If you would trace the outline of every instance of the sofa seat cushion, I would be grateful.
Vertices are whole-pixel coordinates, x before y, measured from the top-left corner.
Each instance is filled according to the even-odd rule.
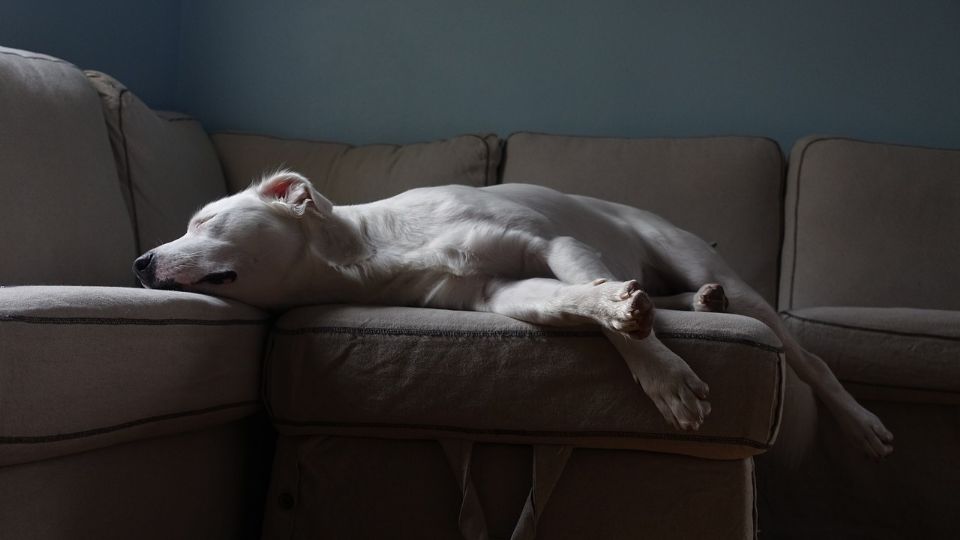
[[[257,410],[262,351],[268,329],[268,317],[253,308],[207,296],[184,293],[127,288],[85,287],[0,287],[0,465],[38,460],[141,438],[197,429],[244,417]]]
[[[777,432],[781,406],[783,371],[779,340],[766,326],[752,319],[735,315],[660,312],[655,330],[710,386],[713,411],[698,433],[672,430],[637,384],[614,347],[594,328],[563,329],[540,327],[495,314],[398,307],[318,306],[293,310],[277,321],[266,368],[265,397],[279,432],[290,435],[317,434],[410,438],[453,438],[517,444],[556,444],[601,448],[650,450],[724,459],[741,458],[759,453],[771,446]]]
[[[274,137],[233,133],[219,133],[212,136],[232,192],[240,191],[265,174],[282,167],[295,170],[307,177],[320,192],[336,204],[352,204],[369,202],[388,197],[413,188],[453,184],[462,184],[477,187],[494,184],[500,160],[500,140],[494,135],[463,135],[439,141],[401,145],[377,144],[358,146],[343,143],[284,139]]]
[[[930,402],[960,404],[960,312],[902,308],[820,307],[787,311],[783,313],[786,324],[804,347],[823,358],[852,393],[866,399]]]

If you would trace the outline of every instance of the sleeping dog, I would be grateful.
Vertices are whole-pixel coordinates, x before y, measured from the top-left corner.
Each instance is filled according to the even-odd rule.
[[[267,309],[278,310],[300,305],[331,303],[382,304],[493,312],[537,324],[558,326],[590,323],[599,325],[625,360],[634,377],[670,425],[681,430],[697,430],[710,413],[709,388],[686,363],[658,340],[652,328],[655,309],[727,311],[752,317],[766,323],[782,340],[788,365],[833,414],[844,429],[870,455],[881,458],[892,452],[893,437],[879,419],[851,398],[821,358],[803,350],[785,330],[776,312],[729,268],[708,244],[656,215],[624,205],[583,196],[566,195],[537,185],[509,184],[478,188],[451,186],[414,189],[388,199],[356,206],[334,206],[297,173],[280,170],[238,194],[208,204],[191,219],[186,234],[139,257],[133,267],[144,287],[193,291],[232,298]],[[813,401],[803,384],[791,399]]]

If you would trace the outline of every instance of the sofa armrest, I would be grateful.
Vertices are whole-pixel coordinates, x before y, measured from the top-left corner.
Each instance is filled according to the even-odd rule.
[[[248,416],[259,408],[260,364],[270,319],[266,314],[245,305],[206,296],[176,292],[104,287],[31,286],[0,289],[0,466],[31,461],[88,450],[127,441],[197,429]]]
[[[649,450],[720,459],[740,459],[763,452],[774,442],[779,424],[784,378],[781,344],[772,331],[757,320],[735,315],[659,311],[655,331],[710,385],[713,411],[698,433],[672,430],[634,380],[619,354],[596,328],[562,329],[539,327],[495,314],[411,308],[334,306],[319,306],[290,311],[276,323],[265,370],[265,398],[278,431],[287,435],[341,435],[395,438],[458,439],[515,444],[555,444],[594,448]]]

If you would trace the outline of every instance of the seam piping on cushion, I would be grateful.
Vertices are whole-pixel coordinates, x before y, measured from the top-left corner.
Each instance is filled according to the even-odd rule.
[[[0,444],[33,444],[53,442],[82,438],[109,433],[151,423],[191,416],[196,416],[234,408],[239,408],[247,406],[261,404],[256,400],[224,404],[190,411],[153,416],[105,427],[75,432],[44,436],[0,436]]]
[[[152,326],[173,325],[222,326],[241,325],[265,325],[270,323],[272,319],[199,319],[177,318],[155,319],[115,318],[81,317],[55,317],[12,315],[0,315],[0,323],[9,322],[33,324],[80,325],[96,325],[107,326],[130,325]]]
[[[943,336],[934,334],[916,333],[886,330],[882,329],[863,327],[854,325],[824,321],[798,316],[788,311],[784,311],[781,315],[794,319],[808,323],[845,329],[907,337],[911,337],[952,341],[960,341],[960,337],[948,336]]]
[[[600,332],[591,330],[535,330],[479,331],[444,329],[411,329],[397,328],[329,326],[331,327],[305,327],[290,329],[275,328],[271,331],[276,335],[293,336],[312,334],[337,334],[389,336],[443,337],[488,338],[541,338],[550,337],[573,338],[585,337],[600,338],[604,337]],[[663,339],[684,339],[736,344],[747,346],[770,352],[783,353],[782,348],[744,338],[713,336],[708,334],[691,332],[661,332],[656,335]]]
[[[118,95],[118,121],[124,156],[125,182],[130,195],[131,209],[133,221],[133,229],[136,252],[135,256],[142,254],[142,244],[140,236],[140,229],[136,199],[136,194],[132,180],[129,151],[124,126],[124,96],[128,93],[128,89],[124,88]]]
[[[60,59],[42,57],[38,56],[29,56],[10,51],[0,51],[0,54],[17,57],[25,59],[34,60],[38,60],[61,64],[76,67],[73,63]]]
[[[838,378],[842,383],[846,383],[869,387],[896,390],[906,390],[922,392],[932,392],[950,394],[960,395],[960,391],[953,389],[931,388],[926,388],[914,386],[896,385],[862,381],[845,378],[842,378],[838,376]]]
[[[740,444],[759,449],[768,449],[771,445],[743,437],[735,437],[692,435],[651,432],[613,431],[562,431],[470,428],[453,426],[422,424],[401,424],[374,422],[299,421],[273,416],[274,423],[295,427],[370,428],[410,429],[432,431],[441,431],[468,434],[511,435],[533,437],[566,437],[577,438],[610,437],[719,443],[726,444]]]
[[[467,134],[463,136],[477,139],[483,147],[484,155],[483,182],[481,187],[485,187],[489,185],[490,167],[490,161],[491,155],[490,146],[482,136],[475,134]]]
[[[794,296],[797,261],[798,241],[799,208],[800,196],[800,185],[803,166],[806,153],[814,144],[823,140],[818,138],[813,140],[805,146],[801,152],[798,160],[796,181],[795,194],[794,209],[793,244],[792,248],[793,254],[791,262],[790,288],[789,295],[789,303],[788,308],[792,308],[794,303]]]

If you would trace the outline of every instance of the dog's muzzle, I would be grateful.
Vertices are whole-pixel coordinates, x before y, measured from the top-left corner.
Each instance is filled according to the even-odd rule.
[[[147,252],[135,260],[133,266],[133,271],[142,284],[148,288],[156,288],[155,263],[154,252]]]

